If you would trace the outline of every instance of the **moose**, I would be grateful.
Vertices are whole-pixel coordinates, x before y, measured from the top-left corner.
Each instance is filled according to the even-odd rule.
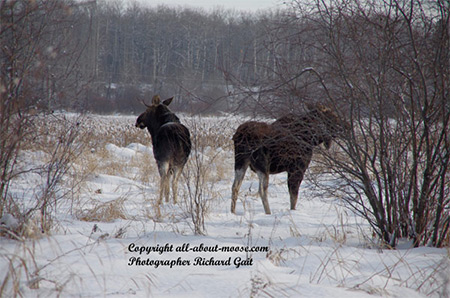
[[[271,213],[268,201],[267,192],[269,180],[269,174],[275,174],[287,171],[288,179],[288,186],[290,197],[290,209],[295,210],[298,197],[299,188],[312,157],[314,147],[323,143],[326,149],[330,148],[332,139],[336,138],[345,130],[350,128],[349,124],[341,120],[331,109],[319,104],[308,106],[309,110],[306,114],[299,116],[289,113],[270,124],[262,122],[251,121],[243,123],[237,129],[233,137],[235,156],[235,177],[232,187],[231,213],[235,213],[237,199],[239,190],[248,167],[257,174],[259,181],[259,192],[266,215]]]
[[[160,177],[160,190],[159,199],[157,204],[159,213],[159,207],[164,196],[167,203],[169,202],[170,184],[170,179],[172,175],[172,191],[174,204],[177,202],[177,190],[178,180],[191,151],[191,146],[190,133],[187,127],[180,123],[180,119],[172,112],[168,108],[174,97],[169,98],[161,102],[160,95],[155,95],[152,99],[152,104],[148,105],[144,103],[147,108],[137,119],[135,126],[141,129],[147,128],[151,136],[154,157],[156,161]]]

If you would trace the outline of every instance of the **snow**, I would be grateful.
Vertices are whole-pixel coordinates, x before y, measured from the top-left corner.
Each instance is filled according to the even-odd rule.
[[[111,153],[117,157],[125,160],[130,159],[135,155],[136,151],[132,149],[126,148],[121,148],[113,144],[107,144],[105,148]]]
[[[17,229],[19,226],[19,222],[13,215],[6,213],[0,219],[0,225],[4,225],[4,227],[8,229],[13,230]]]
[[[10,272],[6,290],[12,292],[12,281],[17,280],[22,296],[145,297],[364,297],[443,297],[450,292],[449,250],[423,247],[414,249],[405,244],[396,250],[382,249],[378,244],[366,222],[341,205],[336,197],[317,197],[314,184],[305,179],[301,186],[297,210],[289,211],[289,197],[284,174],[270,176],[269,199],[272,215],[266,215],[257,193],[258,182],[255,174],[247,173],[240,192],[235,215],[230,213],[231,185],[234,179],[232,142],[216,147],[212,144],[206,144],[201,154],[211,177],[204,191],[208,204],[205,220],[206,235],[195,235],[187,199],[187,176],[180,179],[179,204],[163,202],[160,219],[155,218],[154,205],[158,195],[158,177],[147,130],[143,130],[148,143],[140,143],[136,140],[112,143],[110,139],[94,151],[86,152],[94,157],[87,161],[99,163],[93,173],[87,177],[77,199],[56,210],[55,226],[50,235],[19,241],[0,237],[0,262],[1,282]],[[194,124],[202,129],[197,132],[223,134],[228,139],[242,120],[231,117],[197,119],[184,116],[182,121],[193,131]],[[94,210],[106,210],[110,207],[110,218],[100,221],[79,218]],[[42,161],[43,152],[26,150],[30,168]],[[25,199],[31,182],[21,179],[12,186],[14,193],[22,191]],[[111,123],[122,123],[124,128],[134,121],[136,117],[110,116]],[[7,213],[0,221],[6,225],[16,225],[18,220]],[[107,117],[101,116],[103,121],[108,121]],[[227,252],[230,247],[237,251]],[[120,165],[111,169],[113,163]],[[108,153],[102,155],[102,148]]]

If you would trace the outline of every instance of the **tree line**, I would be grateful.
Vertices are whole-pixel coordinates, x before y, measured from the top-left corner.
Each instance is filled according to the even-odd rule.
[[[193,8],[145,7],[135,2],[127,5],[120,1],[91,1],[85,3],[79,10],[81,21],[78,27],[73,29],[74,38],[80,40],[89,37],[81,62],[85,74],[95,86],[88,95],[98,99],[99,105],[91,106],[101,112],[101,101],[114,101],[116,109],[125,111],[129,108],[139,107],[138,97],[148,97],[145,93],[161,93],[170,96],[175,94],[179,109],[189,110],[189,103],[207,106],[216,98],[227,95],[227,73],[238,74],[239,79],[250,83],[259,77],[267,74],[274,62],[271,52],[266,49],[267,43],[266,36],[271,21],[283,15],[282,11],[252,14],[220,9],[208,12]],[[225,109],[227,104],[223,103],[216,109]],[[266,61],[265,65],[261,65],[259,61]]]

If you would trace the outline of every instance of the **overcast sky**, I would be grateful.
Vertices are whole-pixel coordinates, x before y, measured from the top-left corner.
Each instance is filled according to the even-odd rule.
[[[281,7],[284,0],[138,0],[138,2],[146,3],[150,5],[154,5],[163,4],[169,6],[194,7],[198,7],[208,10],[215,8],[220,7],[227,9],[232,9],[255,12],[255,11],[268,9],[273,8]]]

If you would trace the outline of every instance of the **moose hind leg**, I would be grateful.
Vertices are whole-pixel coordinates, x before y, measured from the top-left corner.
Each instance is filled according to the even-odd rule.
[[[232,187],[232,192],[231,211],[233,213],[235,213],[236,205],[237,197],[238,199],[238,194],[244,178],[248,165],[244,165],[240,168],[235,169],[235,178]]]
[[[162,203],[163,197],[168,201],[169,197],[169,183],[170,179],[169,164],[168,162],[164,162],[159,164],[158,163],[158,168],[160,176],[160,193],[158,202],[158,206]]]
[[[178,181],[182,171],[182,167],[174,167],[173,169],[172,188],[173,201],[175,205],[177,203],[178,187]]]
[[[259,192],[262,202],[264,209],[266,214],[271,214],[270,207],[269,207],[267,191],[268,189],[269,177],[268,173],[260,172],[262,171],[257,171],[257,173],[259,180]]]
[[[288,173],[288,185],[290,197],[290,207],[291,211],[296,209],[296,205],[298,198],[299,188],[303,178],[303,172],[299,171],[300,172]]]

